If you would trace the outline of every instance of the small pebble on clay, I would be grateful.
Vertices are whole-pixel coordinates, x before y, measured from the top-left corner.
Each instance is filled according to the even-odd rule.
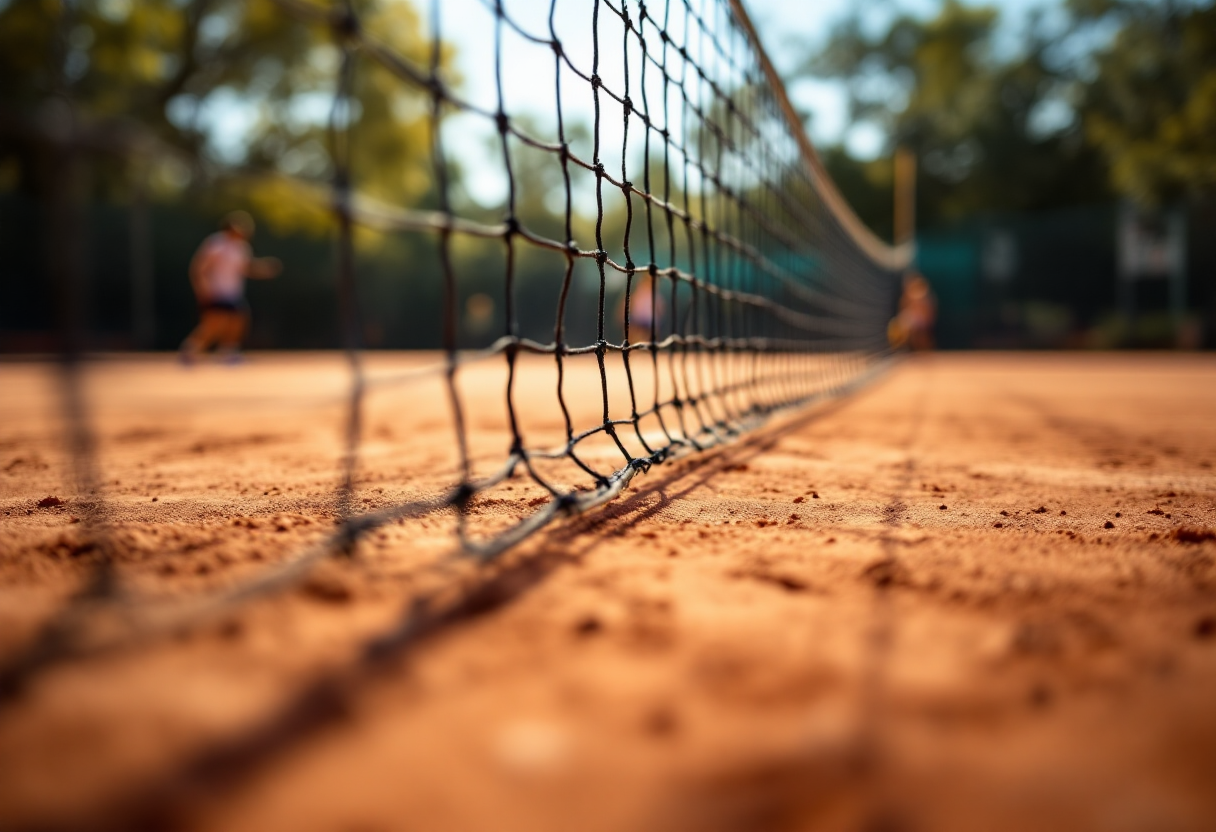
[[[575,624],[574,631],[577,635],[585,637],[599,633],[603,628],[599,619],[593,615],[589,615],[584,617]]]
[[[1039,684],[1032,687],[1028,698],[1031,705],[1036,708],[1044,708],[1050,705],[1053,698],[1052,690],[1044,685]]]
[[[1194,624],[1194,634],[1196,638],[1203,640],[1211,639],[1216,633],[1216,616],[1203,616]]]

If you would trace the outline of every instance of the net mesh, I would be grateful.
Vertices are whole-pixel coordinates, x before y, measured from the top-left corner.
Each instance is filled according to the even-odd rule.
[[[274,0],[285,19],[328,27],[339,50],[329,122],[332,202],[338,249],[338,303],[351,377],[337,532],[254,579],[220,594],[128,616],[136,631],[174,628],[300,578],[316,560],[353,549],[361,535],[385,523],[447,509],[455,510],[460,551],[489,561],[556,519],[581,513],[611,500],[652,466],[732,440],[776,411],[840,393],[868,377],[889,355],[887,332],[909,251],[883,245],[862,226],[827,177],[739,0],[664,0],[650,4],[589,0],[580,31],[558,33],[558,0],[548,3],[547,26],[536,27],[508,11],[503,0],[484,0],[482,7],[493,28],[495,84],[491,107],[465,99],[447,75],[441,2],[434,0],[424,63],[395,52],[365,29],[355,2],[323,6],[296,0]],[[367,513],[355,509],[367,380],[359,354],[359,289],[356,278],[360,226],[419,236],[437,251],[447,394],[459,457],[457,481],[444,493]],[[388,71],[426,100],[435,211],[377,203],[363,194],[353,136],[360,130],[355,85],[371,65]],[[470,118],[487,126],[495,141],[494,166],[505,184],[501,221],[461,214],[453,194],[450,122]],[[460,350],[460,314],[469,292],[454,249],[464,237],[499,247],[501,270],[495,280],[505,328],[491,345],[476,353]],[[470,361],[503,361],[509,443],[495,459],[471,455],[461,375]],[[103,532],[98,531],[102,577],[5,675],[10,682],[52,659],[83,651],[79,625],[97,605],[114,603]],[[551,53],[552,102],[551,119],[542,123],[511,113],[508,38]],[[520,323],[520,261],[538,251],[550,259],[557,289],[548,311],[549,341],[528,337]],[[547,494],[532,514],[487,531],[469,522],[470,510],[485,493],[523,475]],[[531,431],[517,381],[523,365],[552,364],[558,430]],[[536,188],[519,169],[524,153],[558,166],[561,187],[542,197],[559,205],[560,238],[533,223],[525,206]],[[85,489],[93,478],[76,361],[78,339],[70,339],[66,376],[74,450]],[[591,366],[598,377],[598,407],[575,406],[570,376]],[[586,315],[594,315],[594,339],[574,339],[572,332],[589,330]],[[66,158],[77,153],[70,136],[60,143]],[[590,285],[591,305],[574,304]],[[589,133],[576,125],[587,114]],[[75,279],[65,266],[64,286]]]
[[[491,558],[557,516],[583,511],[619,494],[633,476],[684,451],[697,451],[730,439],[775,410],[836,393],[865,375],[887,352],[886,325],[896,304],[896,273],[906,256],[869,237],[825,177],[740,4],[719,0],[695,8],[692,0],[665,0],[660,9],[597,0],[590,5],[589,37],[576,51],[559,36],[555,22],[557,0],[549,4],[548,31],[531,31],[509,14],[501,0],[485,0],[494,26],[495,108],[482,108],[461,98],[443,76],[441,10],[433,7],[429,66],[416,66],[364,33],[352,4],[325,12],[343,50],[330,130],[335,163],[334,194],[342,241],[340,279],[352,355],[356,344],[352,226],[360,222],[433,235],[442,262],[444,339],[448,357],[450,398],[463,478],[444,501],[461,513],[476,496],[521,471],[551,494],[549,505],[490,539],[477,539],[460,523],[462,547]],[[428,94],[439,211],[427,216],[358,200],[349,155],[349,102],[359,61],[373,61]],[[496,240],[504,249],[501,288],[506,330],[489,350],[507,363],[506,400],[511,435],[507,458],[497,472],[477,479],[469,462],[462,399],[457,385],[459,284],[450,246],[459,234]],[[469,114],[492,125],[506,185],[505,217],[495,226],[460,218],[453,212],[442,122],[453,113]],[[552,51],[554,139],[540,138],[509,113],[504,84],[504,31]],[[520,336],[516,265],[529,248],[551,251],[565,258],[549,343]],[[556,367],[556,397],[564,426],[563,442],[540,447],[522,430],[515,384],[517,364],[525,353],[551,357]],[[549,155],[561,167],[563,239],[550,239],[529,226],[519,206],[528,184],[519,180],[516,158],[523,147]],[[569,298],[579,261],[593,262],[598,285],[594,342],[573,344],[567,339]],[[568,404],[565,367],[576,356],[594,356],[600,377],[601,417],[588,425],[577,422]],[[580,156],[568,134],[566,83],[591,100],[590,157]],[[577,240],[575,171],[594,177],[594,239]],[[627,384],[627,415],[614,417],[608,363],[620,362]],[[355,377],[346,490],[352,483],[362,391],[354,358]],[[604,469],[580,453],[596,439],[608,439],[618,452],[618,466]],[[571,462],[584,476],[579,491],[546,476],[545,462]],[[619,309],[621,341],[610,340],[609,282],[619,275],[625,284]],[[625,213],[621,240],[608,239],[605,219],[615,198]],[[620,54],[615,87],[601,74],[609,48]],[[314,6],[281,0],[283,9],[302,18],[323,14]],[[607,163],[609,133],[620,139],[619,168]],[[611,42],[608,19],[622,40]]]

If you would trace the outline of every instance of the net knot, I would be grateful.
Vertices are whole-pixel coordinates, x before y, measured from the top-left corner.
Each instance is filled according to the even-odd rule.
[[[461,512],[465,510],[469,502],[477,492],[475,488],[470,482],[463,482],[456,487],[452,494],[450,499],[451,505]]]
[[[652,465],[652,460],[645,458],[635,458],[630,460],[629,465],[632,469],[638,472],[643,473],[648,473]]]
[[[573,254],[577,255],[580,250],[578,245],[575,240],[568,240],[566,244],[567,251]]]
[[[590,82],[593,88],[598,88],[602,86],[602,80],[598,74],[593,74],[590,79]]]
[[[647,269],[648,273],[653,277],[657,277],[659,269],[658,265],[654,262],[649,262]]]
[[[551,49],[552,49],[556,56],[561,57],[564,55],[563,46],[559,40],[554,39],[554,40],[550,42]]]
[[[601,249],[594,252],[594,256],[597,262],[601,265],[606,263],[608,259],[608,253],[604,250]]]
[[[632,275],[636,270],[636,265],[631,259],[627,259],[625,265],[626,270],[629,275]]]
[[[633,102],[629,96],[625,96],[622,102],[623,107],[625,115],[630,115],[633,111]]]
[[[509,118],[506,112],[500,110],[495,116],[495,121],[497,128],[500,133],[506,133],[509,129]]]
[[[517,217],[512,214],[504,219],[504,237],[510,237],[520,233],[521,229],[521,225]]]
[[[594,164],[593,169],[597,177],[602,177],[606,175],[606,171],[605,167],[603,163],[598,161]]]
[[[354,218],[349,190],[349,181],[342,171],[334,176],[334,197],[331,204],[335,215],[344,222],[349,222]]]
[[[628,193],[633,187],[633,183],[627,180],[623,180],[621,184],[622,191],[628,195]]]
[[[351,5],[345,4],[334,9],[330,16],[329,24],[333,32],[341,38],[352,39],[358,36],[360,32],[360,26],[359,21]]]
[[[647,8],[645,3],[639,3],[638,10],[638,17],[639,23],[643,21],[647,18]]]
[[[555,500],[558,511],[563,514],[569,515],[577,513],[578,505],[578,495],[574,492],[558,495]]]

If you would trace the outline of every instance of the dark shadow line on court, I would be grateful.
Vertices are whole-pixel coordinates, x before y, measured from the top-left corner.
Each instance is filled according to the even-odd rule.
[[[858,397],[834,400],[764,428],[699,458],[699,463],[645,483],[619,502],[555,528],[536,541],[533,552],[522,551],[489,568],[494,570],[450,598],[441,599],[442,592],[413,597],[397,626],[367,641],[350,666],[320,675],[278,709],[246,730],[213,742],[167,774],[133,788],[107,806],[93,808],[89,821],[78,817],[63,824],[29,826],[29,832],[112,832],[158,832],[185,827],[192,807],[236,789],[250,777],[327,728],[341,725],[355,714],[354,699],[362,688],[400,672],[410,655],[434,639],[487,616],[529,594],[561,566],[581,561],[604,542],[603,536],[591,538],[575,551],[568,547],[580,536],[591,535],[610,524],[626,530],[643,522],[673,502],[736,465],[767,452],[787,436],[854,403]],[[670,487],[692,477],[674,493]]]

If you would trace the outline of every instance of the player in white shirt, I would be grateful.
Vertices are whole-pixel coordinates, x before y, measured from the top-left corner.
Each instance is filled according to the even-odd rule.
[[[278,258],[253,258],[249,243],[255,228],[253,218],[245,211],[235,211],[226,216],[221,225],[221,230],[205,239],[190,263],[190,278],[200,309],[200,323],[181,345],[182,360],[191,364],[203,352],[213,345],[229,357],[236,358],[248,321],[247,307],[244,300],[244,282],[246,278],[267,279],[277,276],[282,269]]]

